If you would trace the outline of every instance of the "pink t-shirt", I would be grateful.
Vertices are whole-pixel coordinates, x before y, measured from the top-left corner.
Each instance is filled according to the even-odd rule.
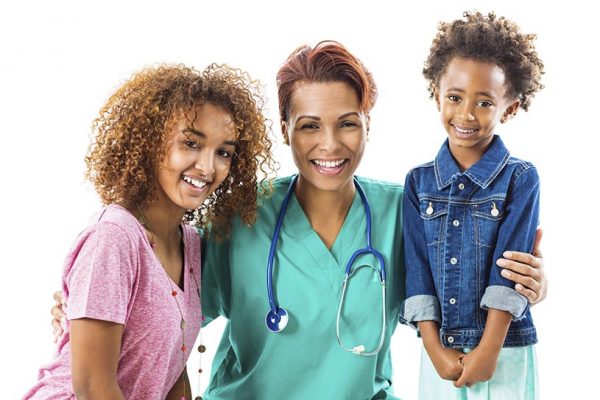
[[[134,216],[121,206],[109,205],[99,215],[95,223],[81,233],[66,259],[63,277],[63,290],[67,299],[67,320],[88,318],[109,321],[124,325],[118,371],[118,383],[126,399],[164,399],[182,372],[183,356],[187,360],[200,330],[201,314],[199,293],[200,277],[200,240],[194,228],[182,224],[184,247],[184,287],[183,291],[169,278],[150,246],[143,228]],[[56,358],[48,365],[40,369],[38,383],[25,395],[24,399],[74,399],[71,378],[71,348],[69,330],[70,323],[67,321],[67,329],[60,341]],[[182,355],[181,317],[171,291],[175,290],[186,325],[186,351]]]

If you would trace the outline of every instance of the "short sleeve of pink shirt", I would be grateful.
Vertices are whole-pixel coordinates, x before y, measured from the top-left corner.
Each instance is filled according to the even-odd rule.
[[[135,289],[138,261],[135,259],[139,253],[135,242],[123,228],[110,221],[100,221],[83,237],[76,243],[71,255],[73,261],[70,268],[66,270],[64,278],[66,295],[69,300],[67,315],[68,319],[90,318],[124,324],[128,314],[128,305]]]

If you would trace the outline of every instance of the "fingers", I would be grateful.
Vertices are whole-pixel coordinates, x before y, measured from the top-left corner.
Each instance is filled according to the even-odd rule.
[[[542,258],[542,253],[540,249],[540,246],[543,234],[543,230],[539,227],[536,232],[536,236],[533,248],[533,254],[534,256]]]
[[[52,317],[56,320],[60,320],[65,318],[66,317],[66,313],[63,310],[62,306],[60,305],[54,305],[51,309],[51,313]]]
[[[519,284],[521,289],[528,289],[533,291],[539,294],[541,287],[541,282],[530,276],[522,275],[505,269],[501,271],[501,275],[506,278],[516,283],[515,288],[518,291],[522,293],[518,286]],[[537,278],[541,278],[541,276]]]
[[[537,294],[539,293],[524,287],[520,284],[515,284],[515,289],[521,294],[527,298],[529,303],[533,304],[539,301],[541,296]],[[541,290],[541,285],[540,288]]]
[[[454,382],[454,386],[457,388],[461,388],[467,384],[468,382],[468,374],[465,372],[467,371],[463,369],[463,371],[460,377],[455,381]]]
[[[526,271],[532,270],[533,271],[543,268],[543,258],[537,257],[528,253],[507,251],[503,253],[503,258],[499,258],[497,261],[497,265],[503,266],[503,267],[515,270],[517,272],[525,274],[530,274]]]
[[[62,335],[64,331],[61,324],[59,320],[53,319],[52,322],[53,329],[54,343],[57,343],[59,339]]]
[[[53,318],[51,322],[53,330],[54,343],[57,343],[61,336],[63,335],[64,331],[62,324],[66,317],[66,313],[64,311],[66,307],[66,303],[62,291],[58,291],[53,293],[53,299],[55,300],[55,304],[51,309],[51,314]]]
[[[59,305],[66,306],[66,302],[62,291],[57,291],[53,293],[53,298],[55,301],[57,306]]]

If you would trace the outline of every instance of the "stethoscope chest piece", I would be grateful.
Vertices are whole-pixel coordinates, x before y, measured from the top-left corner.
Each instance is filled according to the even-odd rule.
[[[289,317],[287,311],[281,307],[277,307],[275,313],[273,310],[269,310],[266,316],[265,321],[268,329],[272,332],[281,332],[287,325]]]

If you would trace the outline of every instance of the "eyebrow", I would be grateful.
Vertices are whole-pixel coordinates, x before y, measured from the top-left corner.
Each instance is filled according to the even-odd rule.
[[[474,94],[478,95],[482,95],[493,99],[497,98],[488,92],[481,91]],[[459,88],[452,87],[447,90],[449,91],[454,91],[464,93],[465,91]]]
[[[359,113],[357,112],[352,111],[352,112],[345,113],[341,115],[337,118],[338,120],[341,119],[345,118],[349,116],[354,115],[358,117],[360,117]],[[321,120],[321,118],[317,116],[307,115],[302,115],[296,119],[299,121],[304,118],[306,118],[316,120]]]
[[[193,128],[187,127],[180,132],[185,133],[191,133],[201,138],[206,140],[208,136],[204,133],[200,131]],[[230,145],[236,147],[238,146],[238,141],[233,141],[227,140],[223,142],[226,145]]]

